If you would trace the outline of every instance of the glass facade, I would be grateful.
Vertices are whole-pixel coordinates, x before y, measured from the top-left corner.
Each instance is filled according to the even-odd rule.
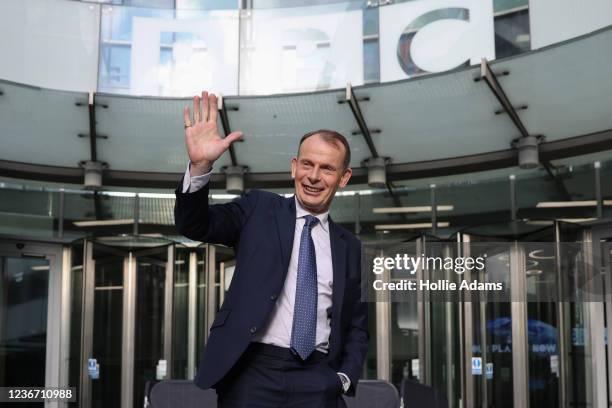
[[[208,7],[200,8],[198,2],[178,2],[175,7],[155,4],[150,7],[142,7],[143,2],[124,2],[122,7],[102,7],[100,62],[98,91],[103,92],[167,96],[189,96],[201,89],[213,89],[226,94],[246,95],[295,92],[342,88],[347,81],[355,85],[380,81],[380,48],[394,45],[380,43],[380,7],[367,6],[360,2],[279,2],[253,2],[252,8],[243,9],[239,16],[224,2],[208,3]],[[530,50],[528,7],[527,1],[496,1],[494,14],[495,52],[499,59]],[[430,73],[411,60],[411,41],[420,29],[440,19],[454,19],[469,21],[467,9],[452,8],[426,13],[412,22],[397,40],[397,57],[406,78]],[[214,52],[215,43],[225,42],[223,53]],[[213,29],[219,15],[225,16],[219,28]],[[141,45],[139,32],[146,33],[147,43]],[[227,67],[240,67],[240,72],[227,71]],[[159,37],[159,41],[150,42],[151,35]],[[235,38],[241,45],[227,43]],[[149,49],[151,44],[160,46],[155,50]],[[240,27],[233,22],[239,19]],[[200,27],[210,27],[200,32]],[[211,13],[210,6],[217,12]]]

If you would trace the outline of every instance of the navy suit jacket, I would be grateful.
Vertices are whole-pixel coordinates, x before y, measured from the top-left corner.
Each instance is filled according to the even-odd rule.
[[[296,218],[295,199],[259,190],[252,190],[242,197],[226,204],[208,205],[209,190],[208,185],[197,192],[182,194],[180,185],[176,192],[175,221],[178,232],[192,240],[225,245],[236,249],[236,266],[230,287],[210,329],[210,333],[206,348],[199,364],[195,384],[202,388],[215,387],[236,363],[257,333],[265,327],[275,303],[283,288],[292,252]],[[361,243],[355,236],[329,219],[329,227],[333,272],[331,327],[328,363],[335,371],[345,373],[352,380],[348,395],[353,395],[362,371],[362,365],[368,348],[367,315],[366,304],[361,302],[361,277],[360,273]]]

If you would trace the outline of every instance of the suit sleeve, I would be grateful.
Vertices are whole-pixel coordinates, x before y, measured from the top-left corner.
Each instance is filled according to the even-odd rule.
[[[258,195],[256,191],[251,192],[229,203],[212,205],[208,203],[209,188],[208,184],[196,192],[190,193],[182,193],[182,181],[175,192],[176,198],[174,213],[175,217],[175,225],[178,232],[191,240],[215,244],[221,244],[231,247],[235,247],[239,240],[242,229],[255,208]]]
[[[346,394],[351,396],[355,394],[356,387],[359,379],[361,377],[363,364],[367,353],[369,340],[367,316],[367,303],[361,301],[361,271],[359,270],[356,288],[351,288],[348,290],[354,290],[358,293],[351,307],[351,318],[344,342],[342,360],[339,372],[345,373],[349,378],[351,382],[350,387]],[[357,246],[358,260],[358,266],[361,270],[361,243]]]

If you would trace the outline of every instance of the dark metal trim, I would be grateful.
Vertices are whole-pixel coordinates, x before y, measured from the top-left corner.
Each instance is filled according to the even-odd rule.
[[[431,183],[430,188],[430,194],[431,216],[431,226],[432,224],[431,231],[432,235],[437,235],[437,204],[436,189],[436,185]]]
[[[367,126],[356,97],[350,84],[348,84],[346,90],[345,100],[349,105],[357,123],[362,134],[364,138],[373,157],[378,157],[379,155],[371,137],[371,133]]]
[[[510,203],[510,217],[511,221],[516,221],[517,219],[517,208],[516,185],[516,180],[515,175],[511,175],[509,178]]]
[[[89,99],[88,107],[89,119],[89,125],[90,147],[90,155],[92,161],[97,161],[97,144],[96,146],[97,141],[95,111],[95,93],[91,93]]]
[[[389,181],[405,180],[452,175],[512,167],[517,165],[517,152],[513,149],[444,159],[387,165],[387,177]],[[603,151],[612,149],[612,129],[595,133],[543,143],[539,146],[541,159],[545,161],[555,160]],[[0,160],[0,176],[13,178],[74,184],[82,184],[83,170],[79,168],[41,165],[4,160]],[[183,173],[166,173],[108,170],[104,173],[105,186],[117,186],[141,188],[177,188]],[[266,173],[249,173],[245,175],[245,187],[250,188],[293,188],[293,181],[289,172],[270,172]],[[353,168],[352,184],[367,184],[367,169],[363,167]],[[211,189],[225,189],[225,176],[221,174],[213,174],[211,181]]]
[[[543,161],[542,164],[545,169],[554,182],[557,189],[561,194],[563,200],[570,201],[571,199],[571,195],[567,189],[562,179],[552,172],[553,166],[549,161]]]
[[[496,76],[492,71],[486,59],[484,57],[481,61],[481,77],[487,84],[502,106],[504,110],[509,116],[523,137],[529,136],[528,132],[517,114],[515,109],[509,100],[503,89],[497,80]]]
[[[601,170],[599,162],[594,166],[594,172],[595,192],[595,196],[597,204],[596,214],[598,219],[603,219],[603,199],[601,179]]]
[[[231,132],[231,128],[228,117],[227,113],[227,109],[225,103],[225,99],[221,98],[221,107],[219,110],[219,116],[221,120],[222,125],[226,138]],[[229,150],[232,166],[237,166],[238,164],[234,147],[233,145],[230,145]],[[239,109],[235,108],[234,111]]]

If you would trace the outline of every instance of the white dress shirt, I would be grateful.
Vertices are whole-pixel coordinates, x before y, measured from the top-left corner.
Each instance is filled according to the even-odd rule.
[[[292,251],[289,266],[283,288],[276,302],[267,324],[254,339],[255,341],[286,348],[290,348],[298,266],[299,248],[306,215],[310,214],[295,197],[296,211],[296,221]],[[329,346],[332,301],[333,271],[329,230],[329,212],[324,213],[315,215],[320,221],[311,229],[311,234],[315,248],[317,271],[318,290],[317,305],[316,350],[327,353]],[[191,177],[188,165],[183,181],[183,193],[193,193],[204,187],[209,181],[213,169],[204,175]],[[339,373],[347,382],[350,386],[350,381],[344,373]]]

